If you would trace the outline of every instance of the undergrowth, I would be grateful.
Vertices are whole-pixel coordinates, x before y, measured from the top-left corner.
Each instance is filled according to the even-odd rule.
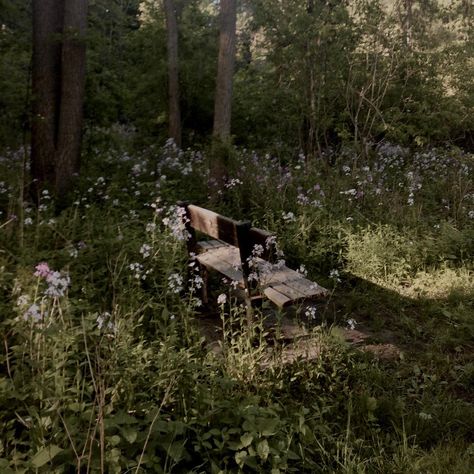
[[[457,150],[427,150],[415,153],[389,144],[377,148],[366,162],[360,163],[348,149],[328,158],[329,166],[300,157],[283,159],[235,149],[233,166],[220,189],[209,179],[206,153],[177,150],[172,144],[131,152],[117,142],[115,148],[91,150],[71,205],[58,213],[52,196],[45,189],[38,208],[29,203],[18,177],[24,155],[17,152],[2,156],[0,194],[0,300],[2,343],[0,382],[0,472],[352,472],[472,472],[474,468],[473,349],[474,286],[473,282],[474,218],[473,158]],[[223,334],[217,351],[210,351],[201,333],[200,276],[187,260],[184,242],[186,235],[176,201],[185,200],[206,206],[212,193],[217,211],[234,218],[247,219],[276,233],[288,264],[332,290],[330,304],[319,306],[309,330],[318,351],[317,357],[286,360],[281,340],[272,338],[261,317],[249,327],[242,307],[229,296],[213,306]],[[399,356],[386,362],[349,346],[331,326],[345,326],[347,321],[371,331],[375,343],[389,341],[400,348]],[[218,287],[213,295],[226,292],[226,287]]]

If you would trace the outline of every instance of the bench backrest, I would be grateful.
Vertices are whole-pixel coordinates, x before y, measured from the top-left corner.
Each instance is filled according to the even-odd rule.
[[[239,247],[238,228],[247,223],[242,223],[226,217],[214,212],[195,205],[187,205],[187,216],[190,221],[189,224],[192,228],[205,234],[213,238],[221,240],[233,246]]]
[[[191,246],[195,246],[196,240],[194,231],[199,231],[213,238],[221,240],[240,249],[242,257],[244,260],[251,255],[255,245],[260,245],[263,249],[263,253],[259,256],[268,260],[274,257],[274,245],[268,245],[273,234],[251,226],[250,222],[246,221],[237,221],[196,205],[180,203],[185,207],[189,221],[187,224],[188,230],[191,234]]]

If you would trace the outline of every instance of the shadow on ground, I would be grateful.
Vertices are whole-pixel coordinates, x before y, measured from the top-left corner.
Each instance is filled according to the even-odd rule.
[[[474,359],[474,334],[472,321],[454,323],[445,314],[450,314],[445,308],[452,304],[448,299],[411,298],[350,274],[335,290],[329,299],[322,301],[309,301],[283,310],[279,310],[267,304],[255,311],[255,324],[260,324],[270,349],[278,347],[282,352],[282,362],[289,363],[301,358],[309,360],[318,357],[320,350],[320,330],[329,332],[335,337],[361,351],[367,352],[382,360],[396,360],[411,354],[417,354],[436,344],[438,350],[452,351],[458,355],[461,351],[468,360]],[[219,353],[223,338],[223,327],[220,310],[217,305],[211,303],[202,313],[198,320],[200,330],[210,350]],[[474,295],[468,293],[461,296],[457,303],[465,306],[474,305]],[[316,308],[316,317],[310,317],[311,308]],[[216,301],[216,294],[212,294],[211,301]]]

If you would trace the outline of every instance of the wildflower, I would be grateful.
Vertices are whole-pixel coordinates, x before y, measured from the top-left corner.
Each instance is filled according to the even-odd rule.
[[[311,306],[306,309],[305,314],[306,317],[313,320],[316,319],[317,308],[315,306]]]
[[[257,272],[250,272],[248,276],[248,281],[250,282],[254,281],[257,282],[259,281],[259,277]]]
[[[354,197],[356,197],[358,193],[356,189],[352,188],[351,189],[344,191],[340,191],[340,194],[347,195]]]
[[[295,216],[293,212],[287,212],[289,213],[282,212],[282,218],[287,222],[292,222],[296,220]]]
[[[307,276],[307,269],[306,269],[304,264],[301,264],[298,270],[296,271],[299,273],[303,275],[303,276]]]
[[[430,420],[432,419],[432,415],[428,413],[422,412],[421,412],[417,415],[423,420]]]
[[[171,231],[172,235],[178,240],[187,240],[190,236],[189,232],[186,229],[186,224],[190,221],[186,216],[186,211],[183,207],[175,206],[171,206],[169,209],[168,216],[162,219],[163,224],[168,227]]]
[[[34,276],[45,278],[51,273],[51,271],[47,263],[45,262],[41,262],[35,267],[36,273],[35,271]]]
[[[146,224],[146,232],[154,232],[155,228],[156,230],[156,224],[154,222],[150,222]]]
[[[297,197],[297,200],[298,204],[302,205],[306,205],[310,202],[309,197],[302,193],[299,193]]]
[[[266,249],[270,249],[272,245],[273,246],[276,245],[276,236],[273,235],[266,238],[265,245]]]
[[[70,257],[75,258],[79,257],[78,256],[78,249],[71,247],[68,251]]]
[[[112,315],[108,312],[104,312],[104,313],[98,315],[96,320],[99,331],[103,329],[115,334],[117,332],[117,328],[115,324],[110,320],[111,316]]]
[[[142,254],[143,258],[147,258],[150,256],[152,247],[146,243],[142,245],[140,249],[140,253]]]
[[[20,306],[25,306],[29,301],[29,296],[27,295],[20,295],[17,300],[17,305]]]
[[[24,219],[24,225],[29,225],[33,224],[33,222],[32,218],[28,217]]]
[[[201,288],[204,282],[203,279],[200,275],[195,275],[191,282],[197,289]]]
[[[259,244],[255,244],[252,250],[252,254],[254,257],[258,257],[262,255],[264,251],[264,250],[263,246]]]
[[[57,271],[52,271],[47,275],[46,279],[48,286],[44,293],[46,296],[50,296],[54,298],[60,297],[64,296],[65,292],[70,284],[70,279],[67,274],[63,274]]]
[[[222,305],[224,305],[227,301],[227,296],[224,294],[220,294],[217,299],[217,304]]]
[[[358,324],[356,320],[351,318],[347,320],[347,325],[348,329],[353,330],[354,330],[357,324]]]
[[[172,273],[168,278],[168,286],[171,291],[176,294],[180,293],[183,289],[183,278],[180,274],[176,273]]]
[[[130,270],[133,272],[134,272],[134,276],[137,280],[138,279],[142,278],[143,269],[143,265],[137,262],[134,262],[129,265]]]
[[[36,304],[32,304],[27,310],[23,316],[24,320],[31,320],[38,321],[42,319],[42,315],[40,309],[40,307]]]
[[[227,189],[231,189],[239,185],[243,184],[241,180],[237,178],[232,178],[230,181],[225,184],[225,186]]]
[[[335,282],[339,282],[341,281],[339,277],[339,271],[336,269],[332,269],[329,274],[329,278],[333,279]]]

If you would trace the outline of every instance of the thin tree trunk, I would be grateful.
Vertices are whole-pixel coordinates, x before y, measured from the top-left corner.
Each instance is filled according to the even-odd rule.
[[[40,185],[44,182],[54,186],[54,176],[57,128],[59,120],[59,114],[57,98],[61,87],[59,74],[61,59],[61,51],[60,36],[62,32],[62,2],[58,0],[33,0],[33,48],[32,83],[32,134],[31,169],[33,181],[32,193],[35,200]]]
[[[61,87],[59,124],[56,157],[56,190],[59,198],[63,198],[70,188],[74,175],[79,172],[82,131],[84,94],[86,63],[86,51],[85,36],[87,24],[87,0],[65,0],[63,41],[61,63]]]
[[[236,36],[236,0],[221,0],[220,5],[220,25],[219,48],[218,65],[215,102],[213,136],[225,141],[230,136],[231,126],[231,113],[232,91],[233,78],[235,58]]]
[[[169,135],[174,141],[176,145],[181,146],[181,122],[180,101],[179,78],[178,38],[177,14],[175,4],[173,0],[163,0],[166,20],[167,38],[168,66],[168,88],[169,110]]]

